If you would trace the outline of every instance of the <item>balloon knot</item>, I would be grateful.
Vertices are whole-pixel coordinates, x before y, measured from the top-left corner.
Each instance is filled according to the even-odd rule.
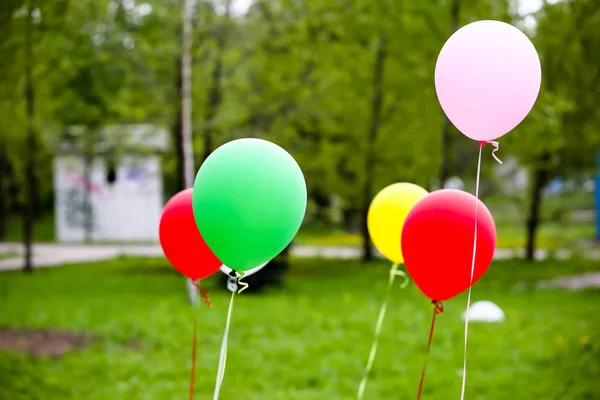
[[[480,141],[478,142],[480,147],[482,147],[488,142],[484,141]]]
[[[434,313],[437,314],[441,314],[444,312],[444,308],[442,303],[440,302],[442,301],[432,300],[432,302],[431,302],[434,306]]]

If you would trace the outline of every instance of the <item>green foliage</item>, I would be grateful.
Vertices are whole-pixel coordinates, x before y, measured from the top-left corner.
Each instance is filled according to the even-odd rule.
[[[2,274],[0,278],[0,326],[64,330],[94,335],[97,341],[90,347],[72,351],[59,358],[34,358],[9,352],[0,352],[0,397],[14,400],[111,399],[167,399],[187,396],[194,311],[187,304],[180,275],[163,260],[119,259],[114,261],[41,270],[28,277],[19,272]],[[289,275],[289,289],[272,291],[260,296],[238,296],[233,318],[223,398],[248,399],[347,399],[354,396],[367,358],[375,322],[387,281],[388,264],[365,265],[354,262],[296,260]],[[503,324],[470,324],[467,397],[497,400],[519,393],[519,398],[561,399],[597,398],[600,394],[595,379],[600,371],[600,325],[595,317],[599,290],[577,292],[528,290],[536,280],[595,270],[594,262],[575,261],[530,264],[515,262],[495,263],[474,289],[474,300],[489,299],[505,310],[507,319]],[[412,283],[408,288],[395,290],[387,313],[372,376],[366,395],[373,400],[416,395],[432,312],[429,303]],[[445,313],[438,318],[423,394],[430,398],[451,398],[460,392],[460,378],[456,373],[462,367],[464,326],[460,317],[467,297],[463,295],[445,303]],[[216,280],[206,281],[215,308],[197,310],[199,321],[198,362],[196,397],[209,399],[212,393],[224,320],[229,294],[215,288]]]
[[[437,54],[450,33],[452,1],[419,2],[371,0],[347,3],[332,0],[276,1],[256,0],[245,15],[236,15],[226,9],[228,1],[198,1],[194,16],[193,69],[192,79],[194,146],[198,161],[205,151],[238,137],[263,137],[284,146],[297,158],[306,176],[311,198],[340,196],[345,210],[357,210],[368,201],[362,188],[368,178],[374,192],[395,181],[410,181],[430,188],[439,170],[443,113],[436,99],[433,76]],[[38,3],[34,27],[34,82],[36,94],[36,122],[43,147],[38,161],[42,196],[51,199],[51,159],[64,126],[77,125],[87,128],[85,136],[93,145],[95,127],[110,124],[151,123],[172,129],[179,116],[178,80],[181,39],[181,1],[50,0]],[[502,158],[515,155],[524,167],[537,169],[544,153],[553,153],[548,162],[551,174],[580,176],[592,170],[594,150],[600,147],[598,103],[600,31],[596,27],[600,12],[596,0],[574,0],[548,3],[536,16],[539,25],[531,34],[542,59],[543,85],[538,102],[525,122],[502,140]],[[7,148],[18,180],[22,180],[25,127],[24,78],[26,13],[23,0],[9,0],[0,13],[0,140]],[[497,19],[518,23],[508,0],[455,0],[459,6],[459,26],[480,19]],[[452,175],[471,177],[475,168],[477,147],[453,129],[450,135],[449,153]],[[384,38],[381,84],[381,114],[373,134],[376,53]],[[167,188],[175,179],[175,151],[164,155]],[[372,176],[367,176],[370,158],[373,162]],[[489,174],[489,163],[485,164],[484,177]]]
[[[160,32],[160,37],[164,44],[159,48],[150,45],[161,29],[165,29],[164,17],[158,22],[154,16],[160,14],[160,7],[148,19],[139,5],[132,8],[125,3],[104,0],[77,2],[58,0],[40,3],[34,12],[33,53],[33,77],[36,117],[32,122],[39,134],[42,147],[37,159],[43,202],[53,194],[51,185],[52,179],[51,159],[57,148],[61,133],[66,126],[77,125],[88,129],[87,136],[91,136],[97,127],[108,124],[143,123],[163,124],[171,118],[172,82],[164,80],[165,59],[158,66],[152,63],[158,53],[168,57],[169,48],[175,48],[175,33],[169,38]],[[17,180],[23,181],[23,154],[28,151],[25,141],[26,126],[24,92],[25,35],[27,13],[22,3],[13,1],[10,8],[0,14],[3,20],[0,46],[3,56],[0,62],[0,117],[3,122],[0,126],[0,140],[6,146]],[[167,68],[173,74],[175,52]]]
[[[538,25],[533,39],[541,58],[543,74],[542,88],[538,102],[531,114],[522,125],[511,136],[511,146],[526,164],[535,167],[539,166],[540,155],[545,152],[552,154],[549,167],[552,176],[580,175],[594,170],[595,149],[600,148],[600,137],[597,132],[600,117],[597,111],[600,95],[596,89],[600,83],[600,33],[595,25],[600,19],[600,4],[592,0],[577,0],[564,2],[546,3],[538,16]]]

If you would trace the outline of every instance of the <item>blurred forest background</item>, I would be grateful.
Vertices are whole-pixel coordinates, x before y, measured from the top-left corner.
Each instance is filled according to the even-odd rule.
[[[54,241],[52,159],[62,140],[74,141],[90,160],[97,151],[98,131],[106,125],[151,124],[170,131],[170,150],[162,154],[166,199],[185,186],[186,119],[190,117],[195,170],[217,146],[239,137],[261,137],[280,144],[294,155],[305,173],[310,199],[309,213],[297,241],[310,244],[362,245],[364,259],[374,256],[366,232],[365,218],[369,203],[380,188],[397,181],[411,181],[432,190],[444,184],[472,190],[476,167],[477,145],[457,132],[445,118],[436,98],[433,77],[437,54],[451,33],[464,24],[481,19],[496,19],[513,23],[530,35],[540,54],[543,71],[543,86],[536,106],[521,126],[502,138],[499,155],[505,162],[502,169],[485,151],[482,196],[498,220],[499,248],[526,248],[526,256],[532,259],[538,228],[538,248],[563,248],[594,240],[593,193],[594,160],[600,144],[597,128],[600,123],[600,2],[593,0],[544,1],[536,12],[521,12],[528,1],[490,0],[318,0],[192,1],[187,8],[178,0],[3,0],[0,13],[0,240]],[[70,126],[82,127],[78,136],[67,135]],[[191,71],[182,68],[182,61],[191,60]],[[183,29],[185,19],[191,22],[190,29]],[[109,155],[118,158],[119,148]]]

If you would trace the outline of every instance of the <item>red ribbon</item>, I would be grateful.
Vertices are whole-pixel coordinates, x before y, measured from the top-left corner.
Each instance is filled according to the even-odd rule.
[[[212,308],[212,303],[211,305],[210,298],[208,292],[208,290],[202,287],[198,284],[195,282],[194,281],[194,286],[201,292],[203,300],[204,300],[206,306],[210,308]]]
[[[195,377],[196,362],[197,344],[197,313],[195,312],[194,322],[193,337],[192,361],[191,371],[190,384],[190,400],[193,400],[194,395]]]
[[[432,321],[429,336],[426,353],[426,359],[423,367],[417,396],[417,400],[421,399],[421,396],[424,380],[429,353],[433,336],[436,317],[438,314],[442,314],[444,310],[441,302],[434,300],[431,302],[434,306]]]

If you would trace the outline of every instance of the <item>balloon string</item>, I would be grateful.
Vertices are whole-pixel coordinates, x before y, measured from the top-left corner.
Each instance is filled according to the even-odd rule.
[[[231,297],[228,309],[225,328],[224,335],[223,335],[220,353],[215,389],[213,400],[218,400],[223,380],[225,370],[227,355],[227,351],[228,339],[232,312],[236,293],[237,292],[233,291]]]
[[[481,142],[480,145],[477,170],[475,195],[476,199],[475,204],[475,218],[474,235],[471,268],[466,311],[465,316],[464,345],[463,368],[461,395],[461,400],[464,400],[466,384],[467,364],[467,350],[468,336],[469,314],[471,299],[472,286],[475,266],[477,244],[478,222],[478,218],[479,188],[481,167],[482,155],[482,149],[486,142]]]
[[[434,306],[432,321],[430,329],[427,347],[426,353],[426,357],[421,376],[417,397],[417,400],[420,400],[423,386],[426,369],[428,359],[431,345],[433,336],[436,318],[437,314],[442,314],[444,310],[441,302],[433,300],[432,303]]]
[[[218,400],[224,376],[226,364],[227,356],[228,339],[235,296],[236,294],[240,294],[250,286],[241,280],[245,275],[245,271],[238,271],[237,283],[240,287],[239,291],[232,290],[232,293],[228,309],[224,334],[222,340],[219,362],[214,395],[213,400]]]
[[[398,264],[394,263],[390,269],[387,289],[383,303],[380,309],[376,325],[374,337],[370,353],[363,377],[360,384],[357,395],[358,400],[362,399],[373,363],[377,352],[378,345],[378,341],[382,327],[383,322],[386,312],[394,280],[396,275],[404,276],[404,281],[401,286],[402,289],[408,285],[409,279],[407,275],[404,271],[398,270]]]

